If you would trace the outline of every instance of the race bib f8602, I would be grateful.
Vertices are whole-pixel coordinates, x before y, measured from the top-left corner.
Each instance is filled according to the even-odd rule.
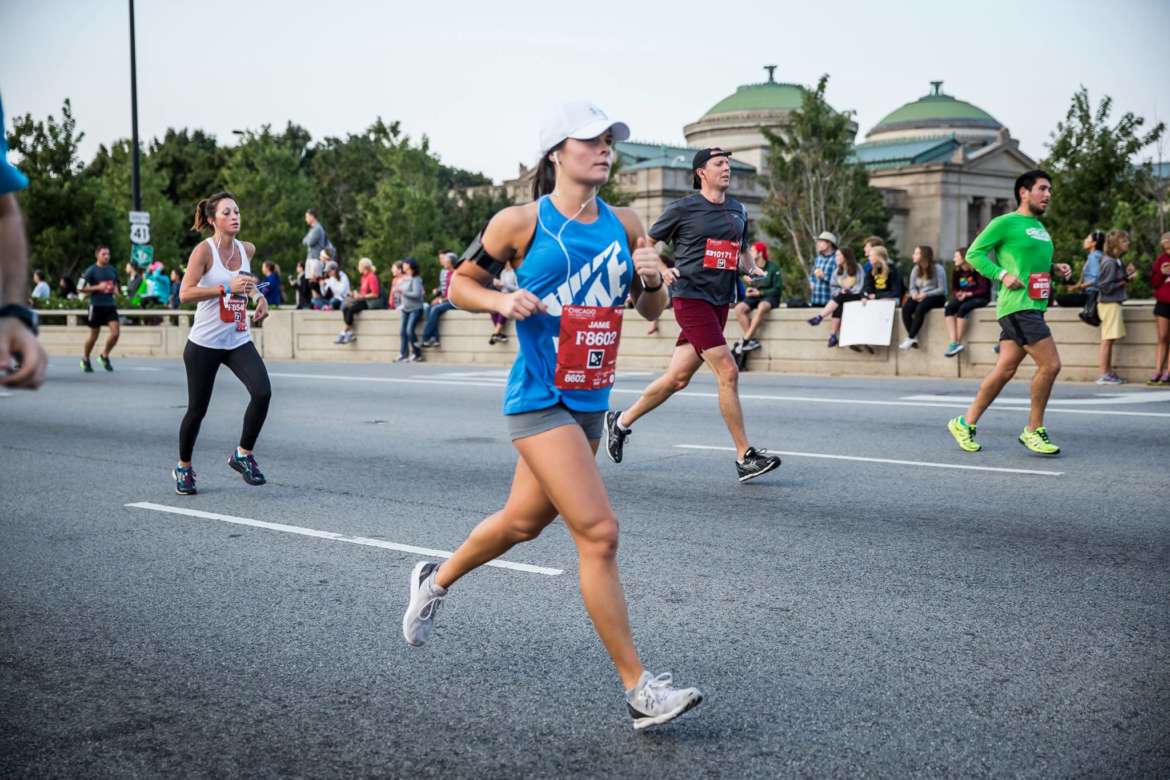
[[[555,374],[555,386],[562,390],[594,390],[609,387],[614,383],[617,351],[619,346],[623,307],[590,307],[569,305],[562,308]]]

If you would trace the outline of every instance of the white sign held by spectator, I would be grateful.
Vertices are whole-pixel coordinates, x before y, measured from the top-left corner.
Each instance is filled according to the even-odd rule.
[[[891,298],[886,299],[851,301],[844,304],[839,344],[843,346],[858,345],[889,346],[891,342],[895,312],[896,300]]]

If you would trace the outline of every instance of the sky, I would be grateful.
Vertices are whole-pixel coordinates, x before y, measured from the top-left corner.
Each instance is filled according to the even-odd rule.
[[[361,131],[381,115],[417,139],[425,135],[443,163],[485,173],[497,181],[516,176],[518,163],[534,163],[541,118],[559,101],[586,97],[631,126],[635,139],[684,144],[682,129],[741,84],[765,81],[764,64],[776,64],[776,80],[810,85],[829,73],[828,100],[837,110],[855,110],[861,136],[893,109],[928,93],[930,80],[944,80],[944,91],[987,110],[1013,132],[1024,152],[1038,159],[1080,84],[1096,99],[1107,94],[1114,98],[1115,118],[1130,110],[1152,122],[1170,119],[1170,93],[1165,56],[1170,36],[1170,2],[1163,0],[984,2],[979,3],[746,0],[735,3],[597,3],[428,1],[392,2],[280,0],[137,0],[136,13],[140,136],[146,141],[173,127],[203,128],[227,145],[236,142],[231,130],[300,123],[316,138]],[[99,146],[130,135],[128,3],[111,0],[0,0],[0,94],[9,128],[13,115],[58,116],[64,98],[72,99],[86,161]]]

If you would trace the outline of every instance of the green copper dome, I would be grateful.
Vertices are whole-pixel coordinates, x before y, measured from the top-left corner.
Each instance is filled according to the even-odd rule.
[[[902,106],[882,119],[867,135],[894,130],[952,127],[985,128],[997,130],[1003,126],[993,117],[976,106],[943,93],[941,89],[942,81],[934,81],[931,93]]]
[[[769,77],[767,82],[739,86],[735,92],[720,101],[704,114],[704,117],[726,113],[757,110],[795,110],[800,108],[803,100],[804,88],[796,84],[775,82],[773,78],[774,66],[767,66]]]

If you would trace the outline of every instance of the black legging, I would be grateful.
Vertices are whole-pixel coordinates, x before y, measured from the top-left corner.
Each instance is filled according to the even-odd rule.
[[[952,299],[946,303],[944,311],[945,315],[949,317],[954,316],[961,318],[966,318],[969,313],[975,309],[985,307],[989,304],[989,298],[968,298],[961,301],[957,299]]]
[[[341,309],[346,326],[351,327],[354,325],[354,319],[357,314],[369,308],[369,302],[365,299],[352,299],[342,304]]]
[[[917,301],[908,297],[902,307],[902,320],[909,338],[916,338],[923,325],[926,315],[931,309],[943,307],[947,301],[944,295],[931,295],[921,301]]]
[[[231,350],[205,348],[188,341],[184,351],[184,361],[187,373],[189,401],[187,411],[180,426],[180,462],[191,462],[194,447],[202,421],[207,411],[219,365],[227,365],[246,387],[251,397],[245,414],[239,446],[247,451],[253,449],[267,415],[271,394],[269,378],[263,361],[252,342]]]

